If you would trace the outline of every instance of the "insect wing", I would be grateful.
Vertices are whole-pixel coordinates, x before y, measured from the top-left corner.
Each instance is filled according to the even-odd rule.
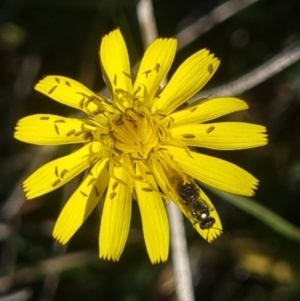
[[[200,198],[207,204],[210,209],[210,217],[214,218],[215,219],[215,223],[208,229],[201,229],[200,224],[201,223],[194,223],[191,219],[192,224],[194,224],[194,227],[202,237],[210,243],[222,234],[222,225],[218,214],[215,208],[210,200],[207,196],[203,191],[201,188]]]

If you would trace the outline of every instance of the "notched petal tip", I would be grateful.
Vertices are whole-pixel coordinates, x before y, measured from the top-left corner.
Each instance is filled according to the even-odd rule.
[[[147,252],[152,263],[157,263],[165,260],[168,258],[169,244],[169,226],[168,219],[164,203],[157,187],[155,179],[151,173],[150,173],[145,180],[148,183],[143,183],[137,180],[134,181],[134,185],[141,216],[144,236]],[[139,162],[136,167],[136,176],[141,176],[143,170],[149,171],[143,163]]]
[[[126,244],[130,226],[132,201],[131,188],[132,185],[131,180],[124,168],[120,167],[114,167],[114,174],[116,178],[110,178],[104,203],[99,236],[99,256],[108,260],[118,261]],[[116,179],[120,179],[119,183]]]
[[[82,143],[86,141],[87,131],[83,131],[85,124],[85,120],[76,118],[68,118],[57,115],[47,114],[35,114],[23,118],[19,120],[16,126],[14,135],[16,139],[28,143],[38,145],[57,145],[77,143]]]
[[[118,262],[120,260],[120,256],[116,257],[113,256],[113,254],[104,254],[100,253],[102,254],[99,253],[99,258],[105,260],[114,262]]]
[[[183,148],[167,145],[164,147],[167,148],[172,155],[175,161],[179,163],[185,173],[201,182],[216,188],[222,190],[232,193],[248,196],[252,195],[258,184],[258,180],[252,175],[243,169],[225,160],[191,151],[188,155]]]
[[[267,144],[267,140],[264,127],[259,125],[241,122],[214,122],[216,123],[194,124],[183,125],[179,127],[174,127],[170,129],[173,138],[180,140],[187,146],[201,147],[219,150],[236,150],[260,147]]]
[[[164,263],[167,262],[168,258],[168,256],[166,257],[151,258],[149,255],[150,260],[153,265],[156,264]]]
[[[79,82],[67,77],[54,75],[48,75],[41,80],[35,85],[34,89],[39,92],[62,104],[75,108],[88,114],[92,113],[99,108],[94,101],[90,101],[92,98],[101,102],[100,96],[96,94]]]
[[[223,116],[235,112],[245,110],[249,108],[248,104],[244,101],[240,99],[233,97],[215,97],[208,99],[200,99],[191,106],[186,109],[177,111],[173,113],[169,116],[172,120],[172,127],[180,126],[186,124],[196,124],[206,122]]]
[[[154,97],[160,89],[159,87],[169,70],[173,61],[176,52],[177,44],[177,40],[172,38],[159,38],[154,41],[146,50],[141,62],[134,85],[133,89],[136,101],[140,104],[146,106],[151,105],[153,101]]]
[[[100,58],[101,65],[106,82],[109,89],[113,97],[113,101],[117,107],[123,111],[127,108],[132,105],[132,100],[130,97],[132,94],[132,82],[130,65],[128,53],[126,45],[123,37],[120,30],[117,29],[104,36],[101,42],[99,54]]]
[[[56,237],[63,243],[67,243],[83,224],[98,203],[108,183],[108,174],[106,168],[107,159],[96,163],[83,180],[79,186],[64,206],[55,224],[53,231],[53,236]]]
[[[62,245],[66,245],[68,242],[68,240],[64,240],[59,234],[56,234],[52,233],[53,238]]]
[[[169,114],[182,104],[188,100],[198,92],[208,81],[216,71],[220,63],[219,59],[218,59],[206,49],[202,49],[191,56],[181,64],[174,74],[169,82],[161,93],[159,98],[155,104],[159,113],[164,114]]]
[[[45,194],[56,189],[60,187],[75,177],[80,173],[89,167],[91,162],[91,158],[96,155],[100,159],[102,156],[102,150],[97,146],[101,145],[97,142],[93,142],[85,145],[76,151],[68,155],[54,160],[49,162],[42,166],[29,176],[23,183],[23,187],[27,197],[32,198]]]

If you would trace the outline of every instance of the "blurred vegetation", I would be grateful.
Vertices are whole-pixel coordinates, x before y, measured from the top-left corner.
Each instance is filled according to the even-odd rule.
[[[68,148],[59,148],[55,151],[23,144],[13,139],[13,130],[17,120],[25,115],[43,112],[67,115],[73,113],[71,109],[55,102],[36,92],[31,88],[44,75],[57,74],[73,78],[98,91],[105,87],[100,71],[98,52],[101,37],[116,27],[120,27],[128,45],[132,64],[137,63],[143,55],[142,40],[136,14],[137,1],[123,0],[38,0],[1,0],[0,5],[0,124],[1,130],[0,155],[0,186],[1,218],[0,222],[1,256],[0,295],[15,298],[9,300],[96,300],[123,301],[156,300],[171,301],[176,300],[171,260],[165,264],[154,266],[150,264],[144,245],[138,208],[134,207],[130,237],[119,263],[108,262],[98,259],[99,209],[95,211],[65,248],[54,242],[51,236],[52,227],[61,207],[78,183],[76,179],[65,187],[25,204],[20,184],[22,179],[49,159],[68,152]],[[187,233],[195,288],[196,300],[219,301],[300,301],[300,244],[278,233],[248,213],[224,201],[224,196],[207,191],[218,211],[224,226],[224,234],[212,244],[208,244],[187,224]],[[232,120],[248,121],[267,125],[270,137],[269,145],[259,149],[227,152],[205,151],[239,165],[260,179],[260,185],[255,198],[257,202],[273,211],[296,227],[300,226],[300,63],[296,63],[270,79],[240,96],[251,105],[248,111],[228,116]],[[177,55],[171,70],[171,74],[184,59],[201,48],[207,48],[221,58],[221,66],[206,88],[216,87],[237,78],[263,63],[300,39],[299,0],[259,0],[213,28],[182,49]],[[225,2],[221,0],[153,0],[154,11],[160,36],[174,36],[183,29]]]

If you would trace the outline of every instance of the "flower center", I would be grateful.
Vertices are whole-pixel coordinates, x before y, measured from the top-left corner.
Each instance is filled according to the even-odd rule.
[[[118,116],[116,120],[111,121],[112,136],[114,137],[114,148],[124,153],[130,154],[132,158],[141,159],[146,159],[153,148],[157,145],[159,141],[158,132],[158,128],[153,119],[149,111],[146,107],[138,107],[137,110],[127,109],[125,113]]]

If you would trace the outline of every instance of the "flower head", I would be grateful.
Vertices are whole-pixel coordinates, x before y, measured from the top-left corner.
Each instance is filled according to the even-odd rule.
[[[35,198],[60,187],[82,172],[86,171],[81,183],[63,208],[53,230],[53,235],[61,244],[66,244],[99,202],[103,198],[103,208],[99,238],[99,257],[106,259],[118,260],[122,252],[129,232],[132,200],[136,200],[140,209],[144,236],[147,250],[152,263],[168,260],[169,228],[165,205],[165,201],[172,200],[188,218],[199,233],[209,242],[222,233],[222,227],[218,214],[210,200],[198,186],[195,180],[228,192],[251,196],[258,183],[254,177],[244,170],[226,161],[192,151],[189,146],[225,150],[245,149],[265,145],[267,141],[264,126],[238,122],[210,122],[215,118],[249,108],[244,101],[231,97],[216,97],[181,110],[175,110],[197,93],[214,74],[220,61],[205,49],[199,51],[187,59],[178,69],[165,87],[160,87],[169,70],[176,51],[177,43],[175,39],[157,39],[147,48],[135,79],[131,75],[129,59],[125,43],[119,29],[103,37],[100,49],[100,59],[104,77],[111,94],[110,100],[93,92],[78,82],[62,76],[46,76],[34,88],[54,100],[85,112],[86,118],[70,118],[47,114],[32,115],[19,120],[14,136],[21,141],[41,145],[78,144],[77,151],[45,164],[24,181],[24,190],[27,199]]]

